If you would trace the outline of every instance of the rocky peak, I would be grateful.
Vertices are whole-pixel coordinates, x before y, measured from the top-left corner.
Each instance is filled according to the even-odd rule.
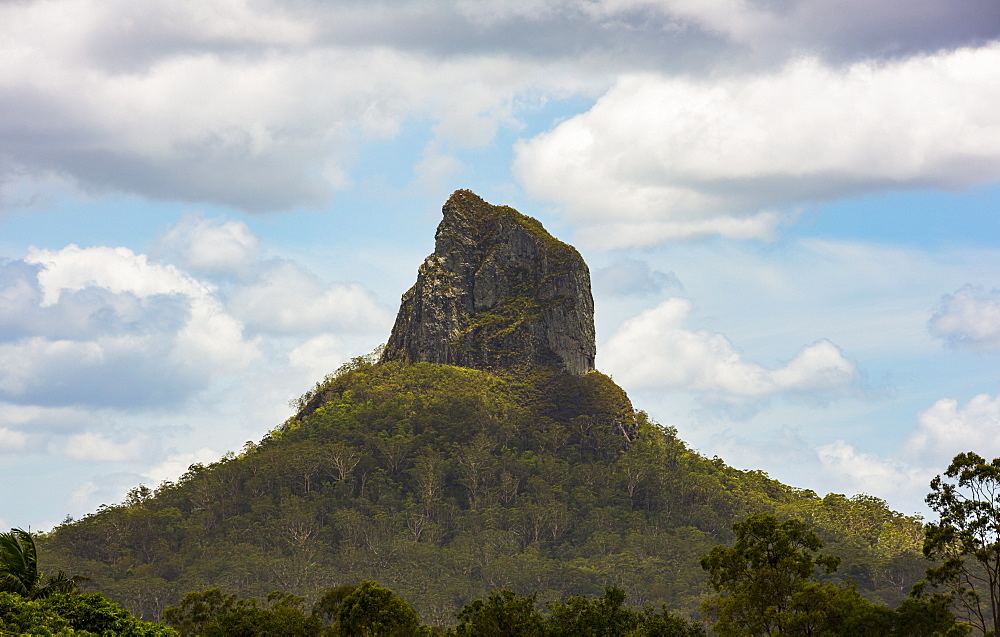
[[[589,269],[576,249],[552,237],[538,221],[507,206],[490,205],[469,190],[458,190],[443,205],[443,218],[437,229],[435,250],[419,268],[416,284],[404,294],[393,330],[383,353],[383,360],[423,361],[490,370],[515,369],[525,365],[547,365],[578,375],[593,371],[596,348]]]

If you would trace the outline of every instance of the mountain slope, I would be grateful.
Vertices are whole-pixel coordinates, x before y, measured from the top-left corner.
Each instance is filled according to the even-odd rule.
[[[921,575],[919,522],[893,513],[875,498],[818,497],[773,481],[760,472],[741,472],[688,450],[673,430],[650,423],[643,413],[633,414],[623,391],[598,372],[575,378],[540,368],[534,377],[513,379],[483,371],[429,363],[408,364],[357,359],[302,398],[303,410],[255,446],[205,467],[196,465],[175,484],[162,484],[154,493],[136,489],[124,504],[105,508],[80,521],[57,528],[43,543],[54,567],[93,577],[93,585],[138,614],[152,618],[187,591],[216,586],[245,595],[263,595],[275,588],[312,597],[332,586],[368,578],[384,583],[412,603],[427,623],[449,623],[460,606],[494,588],[505,587],[551,599],[570,594],[598,594],[610,583],[624,587],[632,604],[651,603],[693,613],[703,592],[698,557],[715,544],[729,540],[731,523],[759,510],[801,517],[817,526],[832,550],[846,556],[841,571],[855,578],[862,590],[891,603],[898,600]]]

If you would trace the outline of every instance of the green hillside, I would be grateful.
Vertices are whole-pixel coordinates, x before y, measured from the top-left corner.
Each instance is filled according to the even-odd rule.
[[[869,497],[820,496],[773,481],[765,473],[740,471],[688,449],[674,429],[652,423],[611,379],[597,372],[575,377],[539,367],[506,377],[476,370],[426,363],[375,362],[374,356],[354,360],[299,399],[299,413],[259,441],[208,466],[195,465],[175,483],[133,489],[126,501],[57,528],[40,542],[50,568],[88,576],[87,588],[99,590],[138,615],[153,620],[188,592],[214,587],[244,596],[262,596],[275,589],[313,599],[331,587],[373,579],[389,587],[414,606],[425,624],[451,625],[462,605],[501,587],[551,600],[574,594],[600,595],[609,584],[623,588],[631,605],[660,604],[694,617],[707,590],[698,559],[716,544],[732,540],[731,524],[759,511],[803,519],[823,537],[827,551],[845,558],[836,576],[853,578],[863,594],[894,606],[923,574],[920,521],[890,511],[883,501]]]

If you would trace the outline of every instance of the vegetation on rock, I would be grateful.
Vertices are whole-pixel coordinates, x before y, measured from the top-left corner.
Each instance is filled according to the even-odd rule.
[[[550,366],[572,374],[584,374],[593,370],[596,351],[589,269],[576,249],[550,236],[538,221],[507,206],[492,206],[468,190],[458,190],[443,205],[443,218],[437,230],[435,250],[419,268],[416,284],[404,294],[393,330],[382,356],[382,361],[435,362],[496,371],[541,365]]]

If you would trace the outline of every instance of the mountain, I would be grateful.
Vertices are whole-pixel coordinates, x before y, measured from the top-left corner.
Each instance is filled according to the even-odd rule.
[[[547,364],[578,375],[593,371],[596,350],[589,268],[575,248],[553,238],[536,219],[522,215],[508,206],[492,206],[468,190],[458,190],[443,205],[443,218],[436,232],[435,250],[420,267],[416,284],[403,295],[401,307],[381,360],[421,361],[490,370]]]
[[[352,360],[298,399],[296,414],[259,441],[208,465],[193,465],[177,482],[132,489],[125,501],[59,527],[39,541],[50,567],[91,577],[90,584],[141,617],[154,618],[187,592],[216,586],[244,596],[260,596],[276,589],[313,599],[328,588],[372,578],[391,588],[416,607],[424,623],[447,625],[463,605],[501,586],[553,600],[571,594],[598,595],[609,585],[621,586],[632,605],[652,603],[695,616],[706,588],[698,559],[714,545],[732,540],[731,524],[757,511],[804,519],[827,541],[826,550],[845,558],[839,574],[853,578],[864,594],[887,603],[898,602],[923,573],[920,520],[895,513],[875,497],[822,496],[779,483],[761,472],[737,470],[685,446],[675,429],[654,424],[609,377],[593,369],[593,304],[586,265],[575,249],[552,238],[538,222],[507,207],[490,205],[469,191],[458,191],[446,202],[434,252],[420,268],[415,286],[404,295],[391,338],[383,350]]]

